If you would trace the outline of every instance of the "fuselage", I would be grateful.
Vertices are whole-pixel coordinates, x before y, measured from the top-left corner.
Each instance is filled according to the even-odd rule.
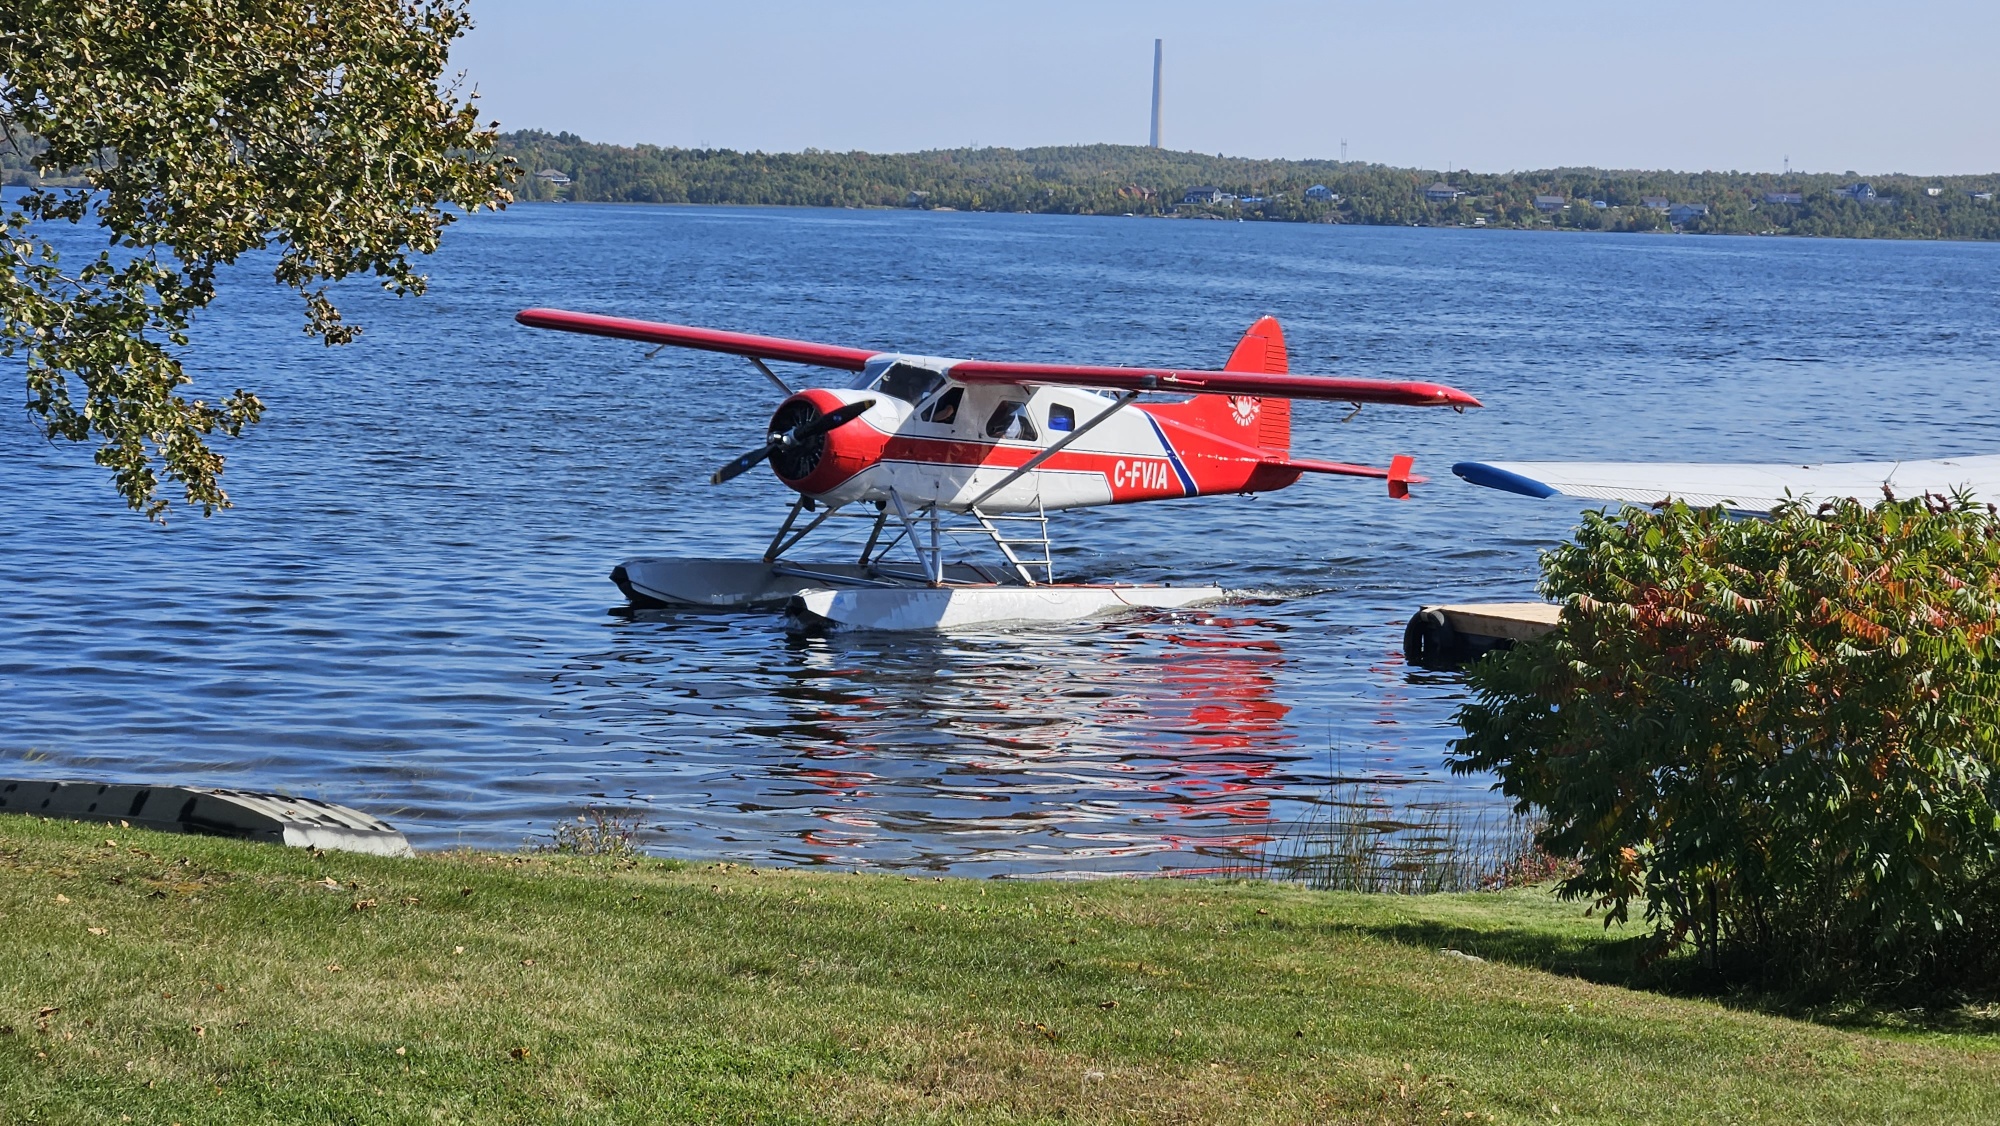
[[[804,495],[829,504],[887,502],[892,489],[906,505],[1003,512],[1061,509],[1210,494],[1267,491],[1293,484],[1302,471],[1284,463],[1289,436],[1288,402],[1239,396],[1197,415],[1190,403],[1131,404],[1120,409],[1113,395],[1075,387],[959,383],[948,376],[952,360],[888,354],[873,359],[848,388],[817,388],[797,393],[780,407],[773,423],[808,415],[806,404],[822,415],[849,403],[873,399],[874,407],[824,436],[823,446],[771,461],[781,481]],[[1010,475],[1073,433],[1089,428],[1040,464],[993,492]]]

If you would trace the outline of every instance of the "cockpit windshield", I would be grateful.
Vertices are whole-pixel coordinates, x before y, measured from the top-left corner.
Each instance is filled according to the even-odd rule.
[[[912,404],[921,403],[946,382],[944,376],[936,371],[902,362],[891,364],[872,380],[865,379],[859,382],[860,389],[871,389]]]

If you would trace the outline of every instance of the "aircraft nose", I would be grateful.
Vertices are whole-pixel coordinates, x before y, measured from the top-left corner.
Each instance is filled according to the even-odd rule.
[[[881,459],[888,435],[850,415],[844,419],[835,417],[875,399],[869,398],[851,404],[827,389],[809,389],[796,393],[782,405],[770,423],[773,433],[790,431],[801,435],[797,444],[772,454],[770,465],[783,484],[809,496],[822,495]],[[833,424],[821,429],[822,422]]]

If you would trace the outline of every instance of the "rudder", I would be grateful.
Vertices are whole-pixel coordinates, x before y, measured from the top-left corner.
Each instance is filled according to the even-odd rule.
[[[1250,446],[1281,459],[1288,456],[1290,439],[1290,399],[1246,396],[1200,395],[1188,402],[1147,407],[1148,412],[1187,423],[1244,446]],[[1288,374],[1288,362],[1283,332],[1276,318],[1265,316],[1258,319],[1241,338],[1221,370],[1265,374]]]
[[[1290,399],[1231,396],[1222,399],[1223,411],[1227,422],[1243,430],[1254,424],[1255,434],[1247,435],[1257,447],[1281,456],[1288,455],[1290,440]],[[1282,328],[1275,318],[1267,315],[1258,319],[1238,342],[1223,370],[1269,374],[1288,373],[1288,357]]]

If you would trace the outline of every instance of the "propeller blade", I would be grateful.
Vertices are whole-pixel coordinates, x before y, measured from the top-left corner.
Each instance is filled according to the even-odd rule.
[[[711,477],[711,485],[718,485],[739,476],[786,447],[796,445],[844,425],[858,417],[876,404],[876,400],[865,400],[846,405],[783,434],[773,435],[764,447],[747,452],[718,469]]]
[[[794,430],[790,436],[792,441],[797,442],[828,432],[853,420],[875,405],[876,400],[862,400],[839,408],[804,426]]]
[[[729,481],[761,463],[782,447],[782,440],[773,438],[766,446],[747,452],[718,469],[711,477],[711,485],[717,485]]]

